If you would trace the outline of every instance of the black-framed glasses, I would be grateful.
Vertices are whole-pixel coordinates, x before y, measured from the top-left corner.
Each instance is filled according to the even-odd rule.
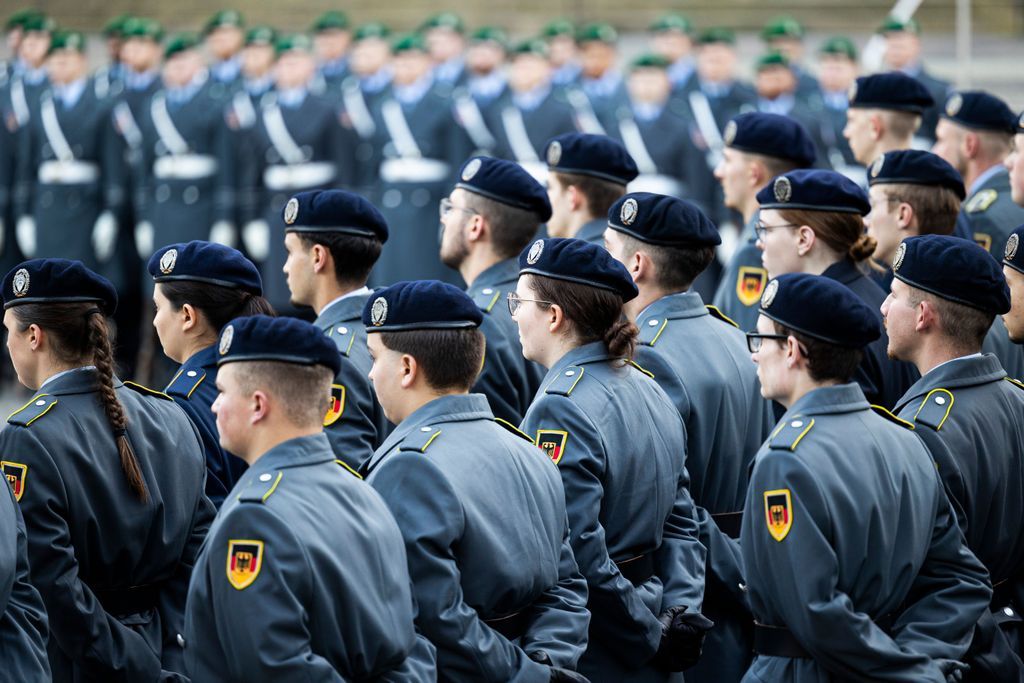
[[[520,298],[515,292],[509,292],[507,295],[507,302],[510,315],[515,316],[523,302],[532,302],[547,305],[553,305],[553,302],[541,300],[527,299]]]
[[[784,340],[788,338],[788,335],[776,334],[766,334],[754,332],[747,332],[746,336],[748,351],[751,353],[757,353],[762,346],[763,340],[770,339]]]
[[[794,224],[788,224],[768,225],[760,221],[755,224],[754,229],[756,237],[759,241],[763,241],[768,231],[778,228],[796,228],[801,226]]]
[[[477,211],[468,207],[455,206],[449,198],[445,197],[440,200],[439,205],[439,213],[441,218],[445,218],[447,216],[453,211],[461,211],[473,215],[480,215]]]

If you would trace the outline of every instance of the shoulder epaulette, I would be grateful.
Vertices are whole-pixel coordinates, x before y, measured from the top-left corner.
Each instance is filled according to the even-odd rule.
[[[169,395],[177,395],[187,399],[206,378],[206,372],[201,369],[187,370],[189,371],[180,370],[172,379],[165,389],[165,393]]]
[[[990,208],[998,197],[998,192],[993,189],[985,189],[980,191],[964,204],[964,210],[968,213],[978,213],[983,212]]]
[[[774,449],[795,451],[798,444],[810,431],[814,424],[814,419],[797,416],[788,419],[777,427],[770,437],[769,446]]]
[[[637,338],[639,343],[648,346],[654,346],[669,323],[668,318],[664,319],[652,318],[641,325]]]
[[[58,402],[56,397],[45,394],[41,394],[34,397],[27,403],[9,416],[7,421],[12,424],[27,427],[44,415]]]
[[[240,502],[261,503],[265,503],[276,490],[283,476],[283,472],[278,471],[272,474],[268,473],[259,476],[259,480],[249,486],[237,496]]]
[[[359,479],[365,478],[357,471],[350,466],[344,461],[340,459],[335,459],[335,463],[338,465],[345,471]]]
[[[740,327],[734,320],[727,316],[716,306],[708,304],[706,308],[711,316],[736,328]]]
[[[498,424],[508,431],[528,441],[530,444],[535,445],[534,440],[529,436],[511,423],[501,418],[496,417],[495,420]]]
[[[1016,379],[1009,377],[1004,377],[1004,380],[1008,381],[1013,385],[1020,389],[1024,390],[1024,383]]]
[[[149,388],[137,383],[129,381],[124,381],[125,386],[139,393],[149,395],[169,401],[173,401],[173,399],[168,395],[166,393]]]
[[[429,426],[424,426],[404,438],[399,446],[399,450],[404,451],[412,451],[424,453],[431,444],[441,433],[440,428]]]
[[[914,417],[914,422],[923,424],[939,431],[948,417],[955,399],[953,394],[948,389],[939,388],[929,391]]]
[[[569,366],[550,382],[544,391],[548,394],[555,394],[559,395],[570,396],[572,392],[584,375],[584,368],[580,366]]]
[[[501,297],[502,292],[498,289],[488,287],[481,290],[475,294],[473,298],[475,303],[480,310],[486,313],[490,313]]]
[[[883,406],[872,404],[871,408],[876,414],[900,426],[911,430],[915,429],[914,424],[897,416]]]
[[[632,359],[626,359],[626,364],[630,365],[638,370],[652,379],[654,379],[655,375],[640,365]]]
[[[349,356],[355,340],[355,335],[351,326],[345,325],[331,326],[327,331],[327,336],[331,338],[338,348],[341,355],[347,357]]]

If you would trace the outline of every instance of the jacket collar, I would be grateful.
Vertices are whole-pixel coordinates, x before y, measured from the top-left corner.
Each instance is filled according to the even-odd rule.
[[[637,324],[641,329],[652,321],[657,322],[666,319],[694,318],[709,315],[708,311],[699,293],[691,291],[667,295],[651,303],[641,313],[637,320]]]
[[[992,354],[985,354],[981,356],[961,358],[940,365],[924,374],[920,379],[911,386],[897,404],[893,412],[897,412],[908,403],[918,397],[923,396],[933,389],[938,388],[949,389],[972,386],[999,381],[1007,375],[997,357]]]

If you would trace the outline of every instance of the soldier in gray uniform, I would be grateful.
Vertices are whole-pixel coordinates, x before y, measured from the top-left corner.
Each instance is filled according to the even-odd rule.
[[[37,259],[18,264],[3,280],[4,319],[11,356],[20,381],[37,393],[20,409],[12,413],[0,435],[3,470],[19,502],[27,528],[30,575],[47,609],[51,634],[47,650],[54,680],[180,681],[184,672],[183,650],[175,635],[183,629],[186,585],[215,510],[202,491],[206,471],[197,429],[167,395],[119,380],[113,373],[113,356],[106,318],[117,306],[117,294],[112,284],[73,260]]]
[[[270,227],[279,225],[281,211],[290,197],[299,192],[344,187],[349,184],[351,165],[343,162],[351,157],[353,144],[349,131],[340,124],[334,104],[330,100],[311,91],[310,84],[315,72],[311,41],[306,35],[297,34],[280,37],[276,44],[275,89],[261,100],[253,133],[253,164],[241,171],[243,192],[257,198],[249,208],[250,213],[243,218],[242,240],[249,254],[260,266],[268,299],[278,312],[293,312],[287,287],[280,273],[286,259],[284,244]]]
[[[804,26],[792,16],[780,16],[770,21],[762,28],[761,37],[768,51],[780,54],[785,58],[797,81],[795,93],[801,104],[806,105],[820,98],[820,86],[817,79],[808,71],[803,63],[805,30]]]
[[[370,375],[387,416],[399,426],[364,467],[368,483],[382,495],[402,529],[418,610],[417,627],[437,647],[439,680],[510,681],[585,681],[573,672],[587,642],[587,586],[577,567],[570,544],[565,498],[556,469],[516,427],[495,419],[482,395],[469,393],[483,358],[482,312],[464,292],[439,281],[404,282],[374,293],[362,313],[374,366]]]
[[[495,416],[515,425],[520,423],[536,393],[544,373],[541,367],[523,357],[517,328],[504,302],[508,293],[514,291],[518,275],[517,255],[538,235],[542,224],[550,218],[551,211],[546,190],[522,168],[513,162],[485,157],[474,157],[463,165],[458,183],[441,205],[442,237],[440,251],[441,260],[450,267],[457,269],[467,283],[467,292],[484,315],[480,328],[486,340],[484,363],[473,390],[486,396]]]
[[[935,103],[923,83],[910,76],[897,72],[871,75],[857,78],[848,95],[847,122],[843,132],[858,163],[868,166],[884,152],[913,148],[914,134],[920,127],[922,114]]]
[[[341,356],[340,368],[331,387],[331,399],[322,424],[336,457],[354,470],[364,463],[385,438],[391,427],[375,397],[368,375],[372,362],[366,347],[365,332],[361,320],[363,305],[371,293],[365,282],[389,235],[388,227],[379,211],[363,197],[340,190],[301,192],[288,200],[283,211],[283,241],[287,256],[283,269],[293,306],[312,306],[317,317],[314,324],[336,344]]]
[[[640,329],[635,357],[639,365],[650,372],[673,401],[685,423],[687,435],[687,468],[691,476],[690,488],[698,513],[701,543],[707,548],[707,579],[703,611],[715,624],[706,641],[700,663],[685,673],[687,681],[739,681],[749,664],[751,618],[743,595],[737,592],[742,573],[734,541],[739,535],[749,464],[774,423],[769,402],[762,399],[754,365],[750,362],[742,331],[713,307],[705,305],[699,294],[689,288],[700,272],[711,262],[720,239],[716,228],[696,206],[684,200],[647,193],[630,193],[615,203],[609,211],[605,242],[610,254],[627,267],[640,293],[624,306],[627,315]]]
[[[441,263],[437,255],[438,237],[437,205],[453,183],[461,163],[471,155],[472,143],[465,129],[456,120],[448,85],[439,83],[431,72],[431,63],[422,38],[413,34],[399,38],[392,44],[394,77],[390,92],[379,103],[374,112],[375,128],[374,145],[383,150],[383,160],[380,167],[379,204],[388,224],[394,232],[392,244],[384,251],[373,273],[372,282],[389,283],[399,280],[429,278],[459,283],[459,275]]]
[[[920,130],[916,133],[927,144],[936,141],[936,128],[941,112],[942,105],[951,91],[951,83],[933,75],[922,65],[921,56],[920,27],[917,21],[912,18],[902,20],[890,15],[878,30],[885,40],[884,60],[887,68],[903,73],[920,81],[927,89],[934,101],[933,105],[924,111]]]
[[[400,532],[381,497],[338,463],[320,424],[329,386],[340,365],[336,346],[313,325],[293,318],[251,317],[234,319],[223,329],[217,349],[219,395],[214,405],[222,444],[250,464],[213,523],[189,586],[183,642],[188,673],[195,681],[354,680],[436,681],[433,647],[414,631],[415,610]]]
[[[603,243],[604,230],[607,226],[607,212],[611,205],[626,193],[626,186],[640,174],[636,164],[623,145],[609,136],[581,133],[567,133],[548,140],[544,155],[548,168],[547,188],[553,214],[547,223],[548,235],[560,238],[575,238],[599,245]]]
[[[835,36],[825,41],[818,50],[818,71],[823,109],[818,125],[826,151],[826,160],[831,167],[855,179],[854,172],[860,177],[864,170],[857,168],[858,163],[843,132],[846,125],[849,100],[848,94],[855,81],[858,68],[858,52],[852,40],[844,36]]]
[[[572,21],[563,18],[553,20],[544,25],[540,32],[539,37],[547,44],[552,70],[552,82],[559,87],[575,87],[579,80],[581,68],[578,59],[578,50],[576,42],[576,27]]]
[[[955,509],[968,546],[987,567],[995,591],[991,603],[992,613],[980,621],[968,659],[971,680],[1017,680],[1024,671],[1019,655],[1024,555],[1024,385],[1009,378],[996,357],[981,353],[982,341],[995,315],[1010,311],[1010,294],[999,265],[983,248],[952,236],[922,235],[905,239],[896,254],[891,292],[881,308],[889,335],[889,356],[913,362],[923,375],[898,402],[895,413],[916,426],[915,430],[929,448]],[[1005,637],[996,626],[1001,624],[1007,631]]]
[[[764,395],[786,406],[785,416],[754,458],[740,538],[746,591],[755,620],[754,661],[743,681],[889,680],[942,682],[959,679],[974,624],[985,610],[991,593],[985,568],[964,544],[960,528],[930,455],[906,423],[882,409],[872,409],[858,385],[850,381],[865,345],[880,336],[879,318],[850,289],[829,278],[801,273],[778,276],[766,286],[756,331],[747,335]]]
[[[715,178],[721,183],[725,206],[741,213],[744,223],[737,248],[731,256],[712,300],[713,305],[745,331],[753,331],[757,317],[757,304],[769,279],[761,261],[761,252],[757,247],[755,229],[758,219],[757,193],[777,175],[793,170],[812,166],[817,158],[813,142],[800,124],[784,116],[752,112],[738,116],[726,125],[722,160],[715,170]]]
[[[623,304],[637,297],[637,290],[627,270],[601,247],[576,239],[539,239],[520,254],[520,278],[508,308],[519,327],[525,356],[550,369],[521,427],[557,465],[565,488],[573,550],[589,588],[590,641],[579,671],[595,682],[682,681],[682,671],[697,661],[705,634],[713,624],[700,613],[704,594],[705,550],[700,542],[695,507],[688,491],[686,428],[674,404],[649,373],[631,360],[636,339],[636,326],[623,319]]]
[[[1003,163],[1012,150],[1014,137],[1018,127],[1018,118],[1000,98],[983,91],[959,91],[949,95],[936,131],[937,139],[932,151],[950,163],[963,177],[967,192],[958,220],[956,234],[966,239],[972,239],[995,256],[1002,255],[1010,231],[1024,221],[1024,208],[1014,203],[1010,186],[1009,173]]]
[[[673,92],[678,95],[683,95],[697,86],[696,63],[693,53],[694,47],[694,27],[689,18],[680,14],[671,13],[663,15],[650,25],[648,30],[652,35],[651,45],[653,52],[668,61],[667,71]]]
[[[756,73],[754,86],[758,96],[756,106],[758,111],[786,116],[800,123],[814,142],[818,159],[823,167],[829,167],[829,158],[820,123],[823,115],[823,105],[820,92],[802,93],[799,88],[798,72],[786,56],[780,53],[768,53],[758,58],[755,64]]]
[[[241,53],[245,38],[245,21],[241,13],[232,9],[225,9],[216,12],[206,23],[203,30],[203,39],[212,60],[209,66],[210,88],[210,95],[217,100],[227,101],[237,89],[242,79],[241,70]]]
[[[317,60],[317,69],[319,77],[323,80],[326,94],[332,99],[337,99],[341,85],[350,74],[348,59],[348,51],[352,38],[347,15],[344,12],[333,10],[322,13],[314,22],[311,28]]]
[[[611,134],[620,109],[627,105],[628,95],[622,73],[616,68],[618,33],[610,24],[596,23],[582,27],[577,34],[577,43],[582,67],[579,79],[579,89],[586,98],[585,102],[576,97],[572,99],[583,131],[590,134]]]
[[[465,24],[460,16],[452,12],[444,11],[430,16],[420,26],[416,32],[423,38],[425,48],[433,62],[433,77],[444,95],[450,95],[454,89],[466,85],[469,76],[466,66],[464,54],[465,50]]]

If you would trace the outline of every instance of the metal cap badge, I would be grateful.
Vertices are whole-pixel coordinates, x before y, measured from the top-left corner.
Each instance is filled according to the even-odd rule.
[[[222,356],[227,354],[233,341],[234,331],[234,326],[229,324],[223,331],[221,337],[218,349],[220,354]]]
[[[15,273],[12,283],[12,288],[13,292],[16,297],[24,297],[28,293],[30,281],[30,277],[28,272],[26,269],[22,268]]]
[[[562,151],[560,142],[554,141],[549,146],[547,152],[547,161],[550,166],[557,166],[561,158]]]
[[[527,256],[527,263],[531,265],[536,264],[539,260],[544,248],[544,240],[536,240],[532,246]]]
[[[299,200],[293,196],[286,205],[284,212],[284,217],[285,223],[289,225],[294,224],[299,210]]]
[[[1004,258],[1007,260],[1012,260],[1016,255],[1019,245],[1019,234],[1012,234],[1007,241],[1004,252]]]
[[[779,286],[778,280],[773,279],[773,280],[769,282],[761,298],[761,307],[767,309],[771,306],[776,296]]]
[[[779,202],[788,202],[792,196],[792,187],[789,179],[784,176],[780,176],[774,181],[773,190],[775,199]]]
[[[946,115],[952,117],[956,115],[960,110],[963,104],[963,99],[961,93],[953,93],[946,102],[945,111]]]
[[[382,297],[378,297],[372,304],[370,315],[371,315],[371,323],[375,326],[382,326],[386,320],[388,311],[388,305],[386,299]]]
[[[905,256],[906,250],[906,243],[901,243],[898,247],[894,259],[892,268],[894,272],[898,271],[903,262]]]
[[[164,274],[170,274],[175,267],[178,255],[177,249],[170,249],[161,256],[159,264],[160,271]]]
[[[634,198],[630,197],[623,204],[620,211],[620,219],[624,226],[632,225],[638,215],[638,206],[637,202]]]
[[[474,158],[467,163],[461,175],[461,179],[466,182],[470,181],[477,173],[481,167],[482,163],[479,158]]]

